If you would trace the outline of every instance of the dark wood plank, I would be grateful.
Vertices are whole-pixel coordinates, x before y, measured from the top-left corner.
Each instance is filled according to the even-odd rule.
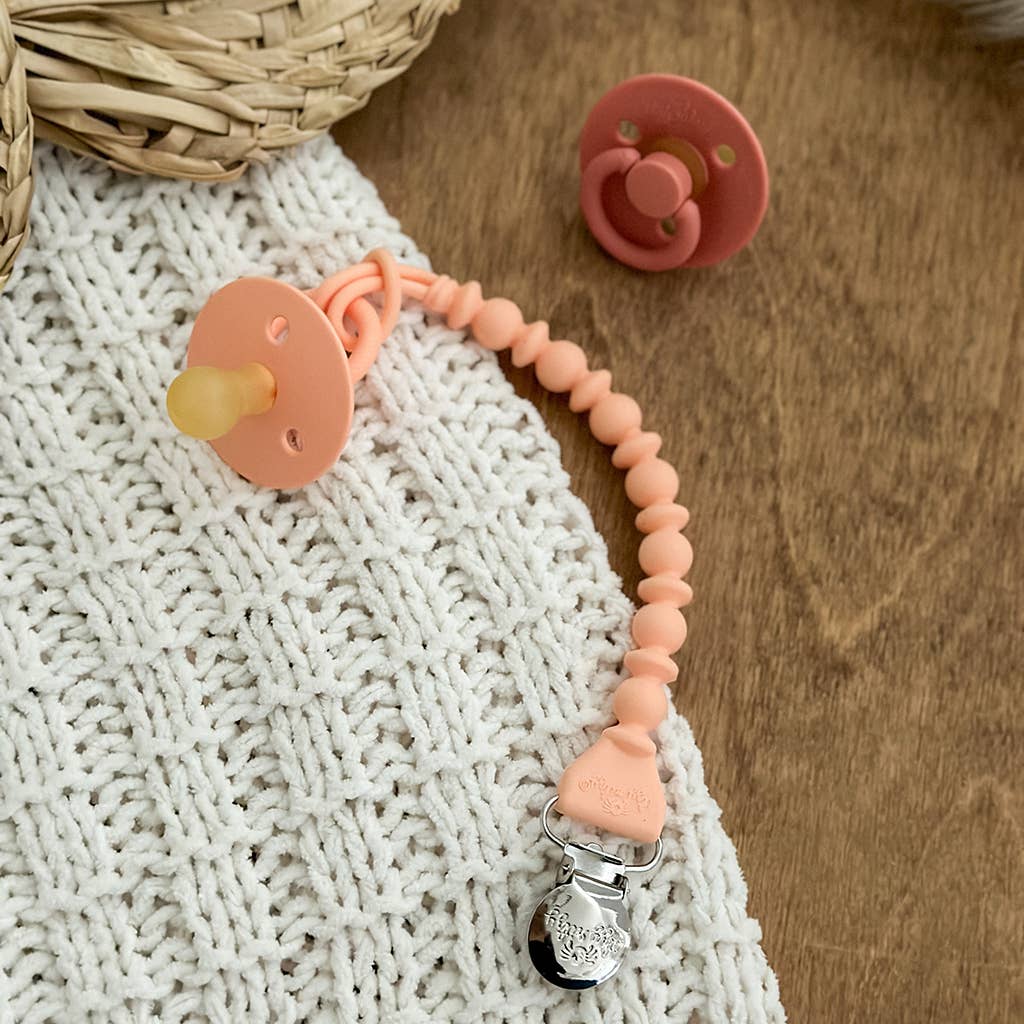
[[[1024,627],[1020,575],[1024,549],[1024,402],[1021,356],[1024,226],[1024,98],[999,59],[965,42],[955,16],[915,0],[707,0],[593,4],[584,0],[466,3],[408,75],[379,91],[366,111],[340,125],[335,134],[440,269],[509,297],[585,346],[641,404],[681,473],[697,558],[691,579],[697,591],[677,702],[693,724],[751,888],[751,900],[793,1021],[1019,1021],[1024,1019],[1024,860],[1020,835],[1024,826]],[[773,206],[755,245],[720,268],[655,276],[632,272],[602,255],[577,215],[576,139],[587,110],[608,86],[644,69],[683,72],[717,87],[745,111],[765,145],[773,177]],[[618,476],[565,405],[542,395],[525,374],[513,374],[520,390],[538,401],[564,448],[565,463],[608,540],[613,564],[633,588],[637,542]]]

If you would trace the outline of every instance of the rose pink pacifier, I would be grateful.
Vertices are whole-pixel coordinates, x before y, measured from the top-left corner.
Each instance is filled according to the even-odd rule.
[[[580,140],[581,207],[589,228],[603,248],[620,261],[638,269],[655,271],[712,265],[733,255],[752,239],[762,220],[768,203],[768,173],[762,148],[749,124],[734,106],[707,86],[693,80],[669,74],[646,74],[627,80],[605,94],[588,115]]]

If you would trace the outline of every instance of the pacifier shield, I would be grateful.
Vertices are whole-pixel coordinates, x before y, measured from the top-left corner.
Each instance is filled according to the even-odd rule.
[[[227,434],[211,442],[219,456],[241,475],[255,484],[281,489],[298,488],[314,480],[334,465],[347,439],[352,421],[354,397],[347,355],[329,319],[309,296],[284,282],[260,277],[238,279],[215,292],[197,316],[188,350],[188,366],[209,365],[231,370],[252,362],[264,365],[276,380],[276,397],[269,412],[242,418]]]

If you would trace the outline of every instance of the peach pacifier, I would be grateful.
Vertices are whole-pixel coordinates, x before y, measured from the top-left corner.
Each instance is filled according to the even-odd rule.
[[[768,198],[768,175],[762,148],[746,120],[728,101],[700,82],[669,74],[646,74],[618,84],[599,101],[588,116],[580,139],[581,207],[590,230],[602,247],[617,259],[642,271],[712,265],[733,255],[753,238],[764,216]]]
[[[167,410],[174,424],[185,434],[210,442],[220,457],[241,475],[257,485],[289,489],[314,481],[335,463],[347,440],[353,416],[353,384],[365,375],[396,320],[403,290],[395,263],[388,254],[371,253],[366,264],[334,276],[308,294],[278,280],[256,277],[239,279],[215,292],[197,316],[188,349],[187,369],[172,382],[167,394]],[[385,308],[381,314],[363,297],[373,289],[385,293]],[[410,269],[405,276],[422,277]]]
[[[211,442],[220,457],[241,475],[256,484],[278,488],[296,488],[320,475],[335,462],[348,436],[353,410],[353,387],[346,354],[326,315],[307,295],[283,282],[260,278],[244,278],[222,288],[213,294],[196,319],[188,350],[188,368],[168,389],[167,406],[172,420],[182,432]]]

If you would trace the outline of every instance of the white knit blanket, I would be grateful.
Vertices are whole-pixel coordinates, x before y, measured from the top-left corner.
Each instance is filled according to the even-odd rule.
[[[700,756],[686,721],[673,712],[659,733],[669,801],[665,863],[631,893],[635,948],[617,979],[582,996],[553,989],[533,975],[523,936],[533,903],[553,879],[559,852],[540,835],[538,812],[564,768],[608,723],[631,611],[586,508],[572,495],[556,446],[534,408],[514,394],[493,356],[409,308],[358,393],[352,437],[334,472],[296,494],[254,488],[221,463],[210,447],[175,434],[163,410],[164,389],[183,364],[192,319],[213,289],[242,274],[269,274],[307,287],[379,245],[414,263],[427,263],[350,162],[325,138],[227,185],[204,187],[127,177],[40,146],[32,240],[0,302],[0,1016],[4,1024],[164,1022],[628,1024],[783,1020],[776,981],[764,958],[735,855],[703,780]]]

